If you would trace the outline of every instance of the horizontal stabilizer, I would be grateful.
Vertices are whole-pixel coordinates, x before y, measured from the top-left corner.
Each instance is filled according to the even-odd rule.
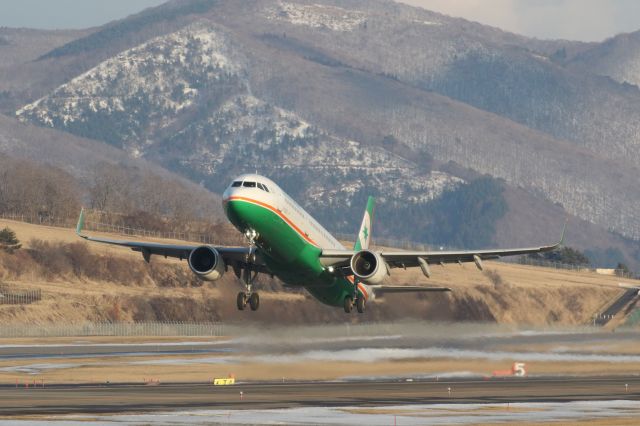
[[[452,290],[447,287],[441,287],[419,286],[397,286],[382,285],[378,286],[369,286],[374,292],[377,297],[381,297],[385,294],[392,293],[399,293],[422,292],[449,292]]]
[[[635,286],[625,283],[618,283],[619,287],[629,289],[640,290],[640,286]]]

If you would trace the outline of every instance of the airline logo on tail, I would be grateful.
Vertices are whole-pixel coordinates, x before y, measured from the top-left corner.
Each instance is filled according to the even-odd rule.
[[[371,236],[371,226],[373,217],[373,213],[375,202],[374,198],[371,196],[369,196],[366,209],[354,246],[354,251],[358,251],[368,249],[370,244]]]

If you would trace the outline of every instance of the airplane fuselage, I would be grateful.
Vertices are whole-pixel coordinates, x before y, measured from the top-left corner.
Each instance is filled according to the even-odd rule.
[[[319,301],[332,306],[343,306],[345,297],[354,295],[354,277],[345,277],[329,272],[319,260],[323,249],[346,249],[343,245],[338,241],[308,213],[271,180],[259,175],[243,175],[234,180],[223,194],[223,206],[228,219],[241,233],[254,237],[257,253],[264,261],[270,270],[287,285],[303,287]],[[365,285],[357,283],[358,295],[368,299],[369,293]]]

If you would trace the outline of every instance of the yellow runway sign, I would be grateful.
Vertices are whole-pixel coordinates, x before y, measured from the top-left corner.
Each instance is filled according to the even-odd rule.
[[[235,378],[216,378],[215,380],[214,378],[213,384],[216,386],[231,385],[235,384]]]

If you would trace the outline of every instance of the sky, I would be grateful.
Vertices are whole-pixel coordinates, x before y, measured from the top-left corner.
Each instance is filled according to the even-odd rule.
[[[629,32],[640,30],[640,0],[635,0],[398,0],[401,2],[482,23],[520,34],[540,38],[558,38],[585,41],[600,41],[622,32]]]
[[[23,27],[43,29],[81,29],[101,25],[116,19],[120,19],[149,7],[166,2],[166,0],[0,0],[0,26],[11,27]]]
[[[585,41],[600,41],[619,33],[640,30],[640,0],[399,0],[397,1],[494,26],[508,31],[539,38],[560,38]],[[0,0],[0,26],[37,28],[42,29],[77,29],[101,25],[115,19],[120,19],[149,7],[163,3],[166,0]]]

